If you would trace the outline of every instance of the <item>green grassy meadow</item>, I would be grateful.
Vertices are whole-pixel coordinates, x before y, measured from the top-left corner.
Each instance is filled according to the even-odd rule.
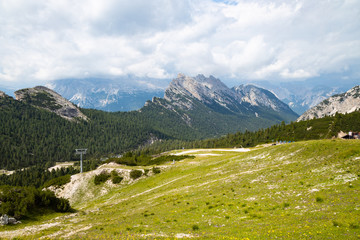
[[[360,140],[318,140],[255,148],[248,152],[238,152],[226,150],[205,149],[187,154],[196,156],[196,159],[186,159],[174,164],[168,163],[164,164],[160,174],[144,177],[131,184],[122,184],[111,188],[107,194],[82,201],[77,201],[73,207],[79,211],[71,214],[57,214],[52,218],[41,218],[37,221],[25,221],[22,225],[0,227],[0,238],[33,238],[54,239],[58,238],[83,239],[200,239],[360,239]],[[105,186],[90,184],[89,191],[100,191]]]

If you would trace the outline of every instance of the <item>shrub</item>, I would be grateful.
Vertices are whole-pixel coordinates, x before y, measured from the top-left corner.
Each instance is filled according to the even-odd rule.
[[[192,228],[194,231],[199,230],[199,226],[195,224],[192,226]]]
[[[317,198],[316,196],[316,202],[320,203],[324,201],[324,199],[323,198],[318,196]]]
[[[117,184],[121,182],[123,179],[123,177],[119,176],[114,176],[116,177],[112,177],[112,182],[113,184]]]
[[[284,209],[290,206],[290,204],[286,202],[284,203],[283,204],[283,209]]]
[[[142,176],[143,172],[140,170],[133,170],[130,172],[130,176],[132,179],[136,179]]]
[[[55,210],[59,212],[67,212],[71,210],[70,204],[68,200],[63,198],[58,198],[57,201],[56,209]]]
[[[111,176],[112,178],[120,175],[118,173],[116,170],[112,170],[111,172]]]
[[[159,174],[161,172],[160,168],[156,167],[154,167],[153,166],[152,171],[154,174]]]
[[[110,174],[106,173],[100,173],[100,174],[95,176],[94,181],[95,185],[98,185],[105,182],[110,178]]]

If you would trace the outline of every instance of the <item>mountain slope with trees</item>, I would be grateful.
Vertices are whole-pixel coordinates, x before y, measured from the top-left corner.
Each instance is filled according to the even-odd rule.
[[[290,123],[291,124],[285,124],[285,122],[264,129],[260,129],[256,131],[248,131],[231,134],[218,138],[201,140],[190,141],[172,140],[157,142],[151,145],[140,148],[135,152],[138,154],[153,154],[176,149],[187,148],[195,148],[238,147],[253,147],[259,144],[269,143],[310,140],[324,139],[337,138],[339,131],[347,132],[351,131],[356,132],[360,132],[360,112],[358,111],[346,114],[335,114],[335,116],[327,116],[322,118]]]
[[[276,107],[271,109],[258,103],[254,104],[244,100],[246,93],[241,95],[228,88],[219,80],[211,76],[207,78],[202,75],[193,78],[182,76],[174,80],[167,90],[164,98],[154,98],[153,101],[148,101],[141,110],[129,112],[104,112],[99,110],[85,109],[79,109],[53,91],[44,87],[37,87],[29,89],[23,89],[16,92],[17,101],[3,93],[0,96],[0,169],[17,169],[35,165],[52,166],[55,162],[68,161],[74,159],[74,148],[88,148],[88,157],[98,157],[111,154],[117,154],[150,144],[158,140],[172,140],[191,141],[208,138],[212,138],[239,131],[252,131],[263,127],[267,127],[285,120],[295,119],[297,115],[290,110],[285,119],[281,117],[282,111],[276,111]],[[75,115],[76,121],[70,121],[62,113],[69,117],[67,109],[70,105],[70,112],[77,111],[80,115]]]

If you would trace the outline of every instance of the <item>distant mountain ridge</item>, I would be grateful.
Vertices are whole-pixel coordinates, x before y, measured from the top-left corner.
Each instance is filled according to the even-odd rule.
[[[146,101],[155,97],[163,97],[166,88],[171,81],[170,79],[158,79],[143,77],[138,77],[129,75],[117,78],[94,78],[72,79],[62,79],[49,82],[46,86],[55,91],[78,106],[84,108],[90,108],[112,112],[117,111],[127,111],[138,110],[142,107]],[[358,80],[340,80],[334,77],[319,79],[310,79],[302,81],[286,81],[282,82],[258,81],[250,81],[242,80],[246,85],[250,84],[262,88],[267,89],[299,115],[303,114],[307,110],[331,96],[345,91],[357,84]],[[0,85],[0,89],[8,94],[12,94],[12,91]],[[238,82],[238,80],[232,80],[232,82]]]
[[[85,108],[89,108],[112,112],[121,111],[128,111],[137,110],[144,106],[145,102],[155,96],[162,96],[164,91],[163,83],[160,79],[138,78],[129,76],[128,78],[120,79],[93,78],[81,79],[63,79],[50,82],[45,86],[57,92],[64,97],[68,99],[79,107]],[[147,84],[146,81],[151,81],[155,84]]]
[[[302,114],[322,101],[336,94],[342,93],[346,91],[352,87],[358,84],[359,81],[355,79],[346,80],[334,78],[324,78],[320,79],[310,79],[302,81],[273,82],[265,81],[256,81],[252,83],[259,86],[267,89],[275,94],[280,100],[289,105],[290,108],[298,114],[300,115]]]
[[[338,113],[343,113],[341,114],[349,113],[360,110],[360,86],[355,86],[346,92],[341,94],[337,94],[323,101],[317,105],[307,111],[296,120],[298,121],[309,120],[315,118],[321,118],[327,116],[332,116]]]

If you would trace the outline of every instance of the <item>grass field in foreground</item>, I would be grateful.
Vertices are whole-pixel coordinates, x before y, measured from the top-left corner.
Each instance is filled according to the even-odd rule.
[[[106,195],[74,206],[80,211],[75,214],[61,216],[54,219],[36,223],[39,227],[26,232],[22,228],[12,231],[11,227],[0,229],[0,236],[11,238],[21,232],[20,237],[36,238],[113,239],[163,239],[186,238],[217,239],[360,239],[360,141],[323,140],[293,143],[256,149],[248,152],[238,152],[215,150],[206,150],[195,152],[196,158],[184,160],[173,165],[167,164],[168,168],[157,175],[141,179],[133,184],[114,188]]]

